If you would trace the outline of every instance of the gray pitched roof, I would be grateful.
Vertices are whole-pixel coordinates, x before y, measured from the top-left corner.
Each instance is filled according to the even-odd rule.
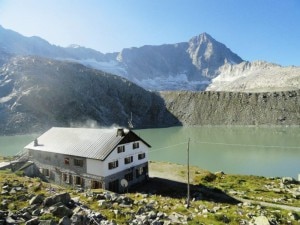
[[[95,159],[104,160],[125,136],[117,136],[117,129],[102,129],[80,128],[63,128],[53,127],[38,138],[38,145],[34,147],[34,142],[32,142],[25,147],[25,149],[29,149],[56,153],[76,156]]]

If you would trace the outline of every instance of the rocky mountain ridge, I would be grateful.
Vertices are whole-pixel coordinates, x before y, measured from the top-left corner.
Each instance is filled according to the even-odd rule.
[[[140,48],[125,49],[120,53],[104,54],[78,46],[72,46],[65,48],[54,46],[39,38],[26,38],[12,31],[7,31],[0,26],[0,134],[11,134],[44,131],[53,126],[126,126],[132,112],[135,128],[159,127],[179,125],[266,125],[300,125],[299,93],[300,75],[298,67],[282,67],[278,65],[259,61],[250,63],[245,61],[233,53],[222,44],[215,41],[207,34],[200,35],[187,42],[172,45],[152,46],[144,46]],[[145,90],[127,79],[107,73],[111,70],[128,78],[141,85],[144,81],[148,88],[158,90],[167,87],[174,91],[157,93]],[[104,72],[90,68],[78,63],[83,61],[91,63],[95,67],[99,66],[104,68]],[[185,89],[194,90],[200,90],[205,88],[211,92],[179,92],[175,90]],[[36,53],[44,54],[43,57],[26,55]],[[53,60],[59,52],[63,52],[58,60]],[[4,42],[9,37],[11,42]],[[230,93],[221,92],[225,90]]]
[[[101,53],[95,50],[82,47],[75,48],[71,46],[65,48],[51,44],[47,41],[41,38],[36,36],[30,37],[26,37],[14,31],[3,28],[0,24],[0,50],[9,54],[26,56],[29,55],[34,56],[38,56],[50,58],[73,59],[75,60],[87,58],[93,58],[96,60],[104,60],[105,56]]]
[[[159,46],[151,46],[147,45],[139,48],[127,48],[118,53],[112,53],[104,54],[95,50],[73,45],[66,48],[53,45],[38,37],[25,37],[13,31],[4,28],[0,26],[0,45],[2,50],[8,53],[16,55],[33,55],[63,60],[75,61],[90,67],[98,69],[124,77],[147,89],[158,90],[167,90],[174,89],[173,85],[175,82],[175,89],[196,90],[202,90],[206,87],[210,80],[218,74],[218,68],[226,63],[231,65],[244,61],[224,45],[216,41],[209,35],[204,33],[192,38],[190,41],[176,44],[167,44]]]
[[[111,126],[129,126],[127,124],[132,112],[133,118],[133,124],[137,127],[170,126],[179,124],[176,118],[170,113],[165,111],[164,102],[157,94],[147,91],[127,80],[123,78],[85,67],[81,64],[52,60],[46,58],[26,56],[22,57],[11,58],[10,62],[1,67],[0,72],[0,134],[26,133],[44,131],[53,126],[83,126],[92,125],[91,120],[95,125],[108,127]]]
[[[0,134],[6,134],[27,133],[44,131],[53,126],[71,126],[76,127],[89,126],[127,126],[132,113],[134,128],[160,127],[182,125],[300,125],[300,95],[299,90],[295,91],[259,93],[225,92],[175,92],[150,92],[123,78],[92,69],[76,63],[66,62],[37,57],[23,57],[19,56],[12,59],[0,68]]]
[[[292,66],[287,67],[283,67],[277,64],[270,63],[262,61],[257,61],[253,62],[243,62],[236,65],[232,65],[226,64],[220,68],[220,74],[212,80],[212,83],[205,90],[212,91],[226,91],[249,92],[268,92],[296,90],[300,89],[300,68]]]
[[[261,61],[255,62],[247,62],[233,52],[223,44],[215,40],[208,33],[203,33],[190,39],[189,41],[175,44],[167,44],[156,46],[146,45],[138,48],[134,47],[124,49],[119,52],[104,54],[98,51],[76,45],[71,45],[65,48],[53,45],[46,41],[38,37],[25,37],[13,31],[4,28],[0,26],[0,51],[6,54],[21,55],[35,55],[55,59],[71,61],[83,64],[83,65],[123,77],[133,82],[146,89],[155,91],[180,90],[203,91],[201,90],[235,91],[254,92],[292,90],[300,88],[300,67],[283,67],[279,65]]]

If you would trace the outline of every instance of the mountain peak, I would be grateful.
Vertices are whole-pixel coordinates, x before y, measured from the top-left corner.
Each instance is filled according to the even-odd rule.
[[[218,72],[219,68],[226,63],[235,64],[239,63],[243,61],[239,56],[234,53],[223,44],[217,41],[208,34],[204,32],[204,33],[194,37],[189,41],[189,47],[187,51],[189,54],[193,64],[203,75],[210,78],[214,78]]]
[[[189,42],[191,43],[198,44],[206,43],[210,42],[214,42],[216,40],[212,38],[212,36],[205,32],[203,33],[202,33],[197,36],[192,37]]]
[[[205,32],[204,32],[199,35],[198,36],[203,38],[212,39],[213,39],[211,35]]]

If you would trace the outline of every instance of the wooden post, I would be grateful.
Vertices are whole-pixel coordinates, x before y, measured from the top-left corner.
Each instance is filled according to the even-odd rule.
[[[187,154],[187,208],[191,207],[190,206],[190,175],[189,160],[189,150],[190,138],[188,139]]]

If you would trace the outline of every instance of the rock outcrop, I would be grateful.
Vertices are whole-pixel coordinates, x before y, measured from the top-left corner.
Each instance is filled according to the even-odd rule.
[[[208,91],[224,91],[247,92],[275,92],[297,90],[300,88],[300,68],[292,66],[285,67],[275,64],[262,61],[256,61],[254,62],[243,62],[239,64],[235,65],[226,64],[220,68],[220,74],[212,80],[212,83],[205,89]]]
[[[89,209],[89,207],[82,204],[81,202],[72,200],[68,192],[57,193],[47,198],[40,194],[34,195],[27,193],[29,187],[16,183],[16,180],[13,184],[8,182],[2,185],[2,198],[8,200],[3,200],[0,206],[0,224],[18,224],[35,225],[39,224],[52,225],[60,225],[75,224],[79,225],[92,224],[116,224],[106,219],[106,217]],[[9,209],[9,204],[12,205],[17,204],[17,200],[22,203],[29,202],[29,206],[25,207],[20,210],[15,210],[13,211]],[[12,199],[13,194],[16,199],[14,203]],[[14,189],[16,193],[9,193]],[[8,191],[7,193],[3,191]]]

